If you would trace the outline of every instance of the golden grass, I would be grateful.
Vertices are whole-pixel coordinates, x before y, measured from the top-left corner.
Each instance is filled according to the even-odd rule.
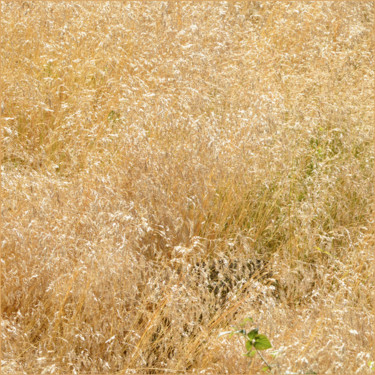
[[[370,373],[374,371],[373,312],[373,163],[373,3],[369,2],[62,2],[23,2],[1,2],[1,119],[3,126],[2,153],[2,373],[47,373],[246,373],[261,370],[261,360],[247,361],[241,341],[217,335],[250,315],[274,346],[264,354],[276,373]],[[278,296],[269,283],[250,278],[247,289],[233,290],[227,302],[218,306],[205,281],[195,277],[192,267],[208,258],[225,258],[244,262],[257,259],[266,261],[278,283]]]

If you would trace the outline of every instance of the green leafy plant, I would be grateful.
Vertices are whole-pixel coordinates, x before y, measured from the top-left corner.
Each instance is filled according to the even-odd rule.
[[[254,357],[258,353],[261,358],[266,366],[261,369],[265,371],[271,370],[271,366],[267,362],[263,356],[260,351],[268,349],[272,347],[272,345],[266,335],[260,334],[258,328],[251,329],[250,331],[246,331],[245,326],[248,321],[253,322],[253,318],[246,318],[241,324],[239,328],[238,327],[230,331],[222,332],[218,337],[229,334],[231,338],[235,334],[245,337],[245,343],[246,353],[243,354],[248,357]]]

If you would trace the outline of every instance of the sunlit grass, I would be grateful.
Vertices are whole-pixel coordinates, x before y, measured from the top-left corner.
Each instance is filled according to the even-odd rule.
[[[262,361],[255,360],[250,367],[239,341],[217,335],[250,315],[274,347],[265,355],[275,372],[370,373],[373,350],[373,161],[373,11],[371,2],[106,2],[1,2],[2,141],[2,371],[30,373],[161,373],[165,372],[242,373],[261,370]],[[219,304],[209,289],[209,282],[197,277],[193,270],[206,259],[221,258],[242,263],[259,259],[266,263],[274,281],[250,279],[246,287],[230,292],[225,303]]]

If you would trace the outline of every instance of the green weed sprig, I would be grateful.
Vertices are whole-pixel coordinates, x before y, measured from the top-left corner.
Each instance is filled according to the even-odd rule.
[[[239,328],[237,328],[231,331],[222,332],[218,337],[229,334],[231,338],[235,334],[243,336],[245,339],[245,343],[246,353],[243,354],[248,357],[254,357],[258,353],[261,358],[266,365],[263,369],[264,371],[271,370],[271,366],[267,362],[263,356],[260,351],[268,349],[272,347],[272,346],[268,338],[264,335],[259,333],[258,328],[255,328],[249,331],[246,331],[245,326],[248,321],[254,322],[252,318],[246,318],[242,323]]]

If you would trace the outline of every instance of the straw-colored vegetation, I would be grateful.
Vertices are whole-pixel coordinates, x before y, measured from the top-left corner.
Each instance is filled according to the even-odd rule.
[[[60,2],[2,2],[0,23],[2,142],[2,373],[180,373],[241,373],[261,370],[262,362],[258,356],[249,362],[239,337],[217,336],[250,315],[274,347],[262,353],[275,373],[373,373],[373,255],[372,211],[374,150],[373,145],[373,3],[369,2]],[[252,264],[259,269],[244,276],[233,271],[235,281],[222,298],[215,294],[211,275],[203,265],[212,262],[226,266]]]

